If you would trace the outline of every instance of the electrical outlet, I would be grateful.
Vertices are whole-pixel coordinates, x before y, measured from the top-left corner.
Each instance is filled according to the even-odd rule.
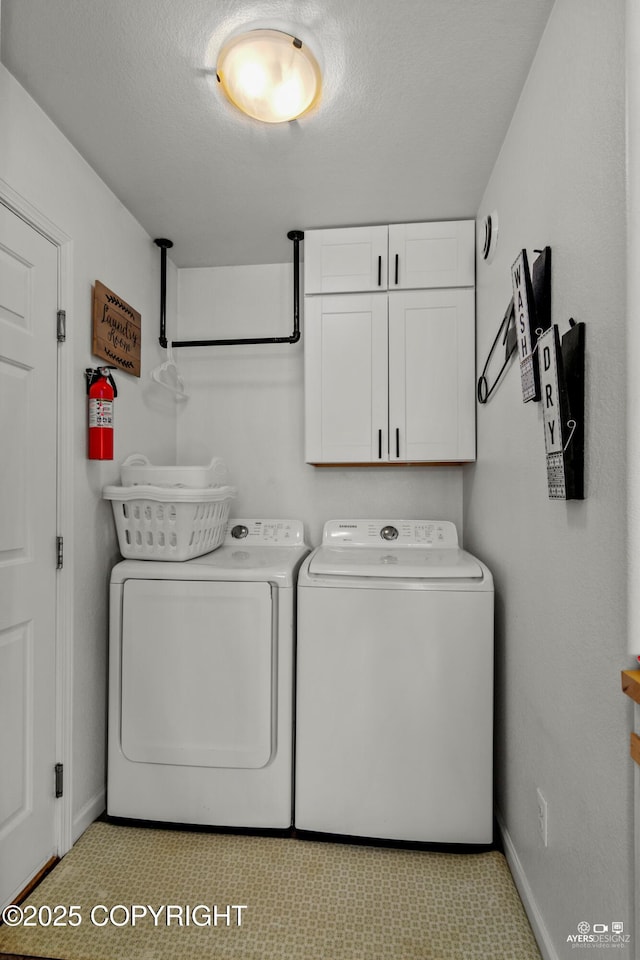
[[[536,792],[537,796],[538,822],[538,831],[545,847],[545,849],[548,845],[548,809],[547,802],[540,789],[538,787]]]

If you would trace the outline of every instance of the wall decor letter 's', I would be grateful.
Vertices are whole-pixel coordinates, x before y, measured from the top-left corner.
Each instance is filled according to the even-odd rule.
[[[520,364],[523,402],[540,399],[540,382],[538,366],[536,362],[535,351],[537,341],[535,304],[526,251],[523,248],[511,268],[517,342]]]

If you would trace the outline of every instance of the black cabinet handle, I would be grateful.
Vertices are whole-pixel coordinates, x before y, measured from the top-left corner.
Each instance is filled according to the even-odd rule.
[[[383,256],[379,255],[378,260],[378,286],[381,286],[382,282],[382,257]]]
[[[399,281],[399,256],[397,253],[395,256],[395,284],[397,285]]]
[[[382,429],[378,429],[378,459],[382,459]]]
[[[396,428],[396,457],[399,458],[400,456],[400,433],[399,428]]]

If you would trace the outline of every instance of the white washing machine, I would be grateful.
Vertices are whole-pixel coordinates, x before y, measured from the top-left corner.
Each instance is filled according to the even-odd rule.
[[[492,770],[494,593],[492,575],[482,562],[459,548],[456,528],[452,522],[355,520],[326,522],[321,545],[303,562],[298,579],[298,609],[295,826],[300,830],[418,842],[470,844],[490,844],[493,838]]]
[[[181,563],[125,560],[113,567],[110,590],[110,634],[107,813],[112,816],[179,823],[262,828],[290,828],[292,819],[295,580],[300,563],[309,551],[304,543],[302,522],[291,520],[239,520],[229,521],[224,545],[210,554]]]

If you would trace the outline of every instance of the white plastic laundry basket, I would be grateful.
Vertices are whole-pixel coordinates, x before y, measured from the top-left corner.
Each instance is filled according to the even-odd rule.
[[[197,489],[177,487],[167,488],[148,485],[114,486],[103,488],[103,498],[111,500],[121,555],[126,558],[161,561],[184,561],[211,552],[221,545],[224,539],[231,501],[236,495],[236,488],[230,486],[210,487]]]
[[[157,466],[152,464],[144,454],[134,453],[129,456],[122,462],[120,470],[121,483],[125,486],[134,485],[149,485],[163,487],[180,487],[203,488],[214,486],[222,486],[228,484],[229,479],[226,464],[219,458],[214,456],[208,465],[198,466]]]

